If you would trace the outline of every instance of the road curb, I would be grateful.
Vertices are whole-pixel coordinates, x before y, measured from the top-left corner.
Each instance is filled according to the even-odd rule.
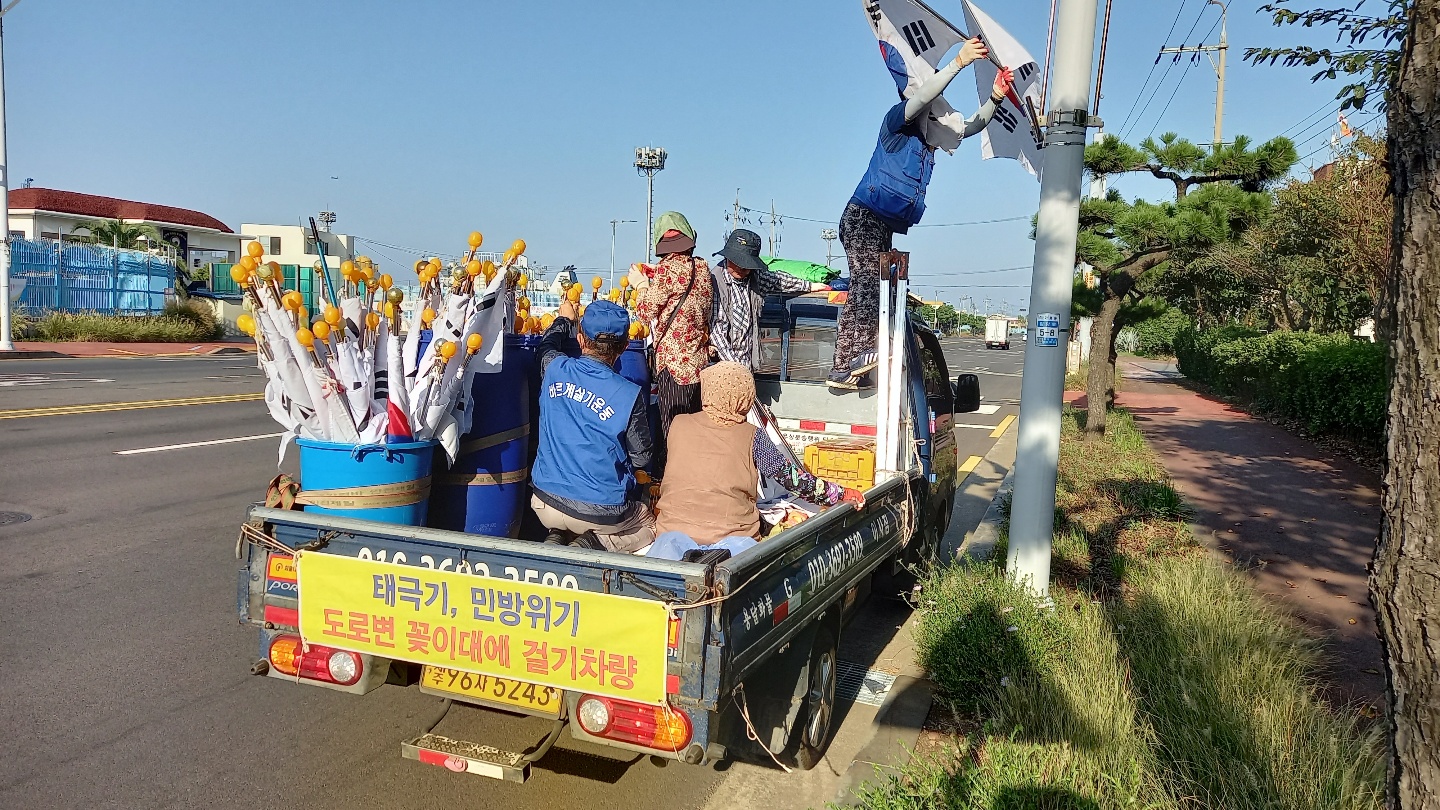
[[[899,675],[895,680],[873,722],[874,734],[862,747],[844,773],[839,790],[831,802],[838,807],[854,806],[859,802],[855,792],[867,781],[880,774],[894,774],[910,760],[933,702],[933,682],[926,677]],[[977,559],[987,558],[992,552],[998,539],[999,522],[1002,518],[1002,500],[1008,496],[1013,485],[1013,468],[1016,449],[1015,430],[1009,430],[986,454],[984,462],[1003,468],[1007,471],[977,527],[966,533],[956,554]],[[918,665],[912,665],[912,671],[919,671]]]
[[[1004,503],[1012,494],[1014,482],[1014,470],[1012,466],[1002,481],[984,516],[975,529],[968,533],[959,550],[958,557],[977,561],[985,561],[991,558],[999,541],[999,528],[1004,519]]]
[[[53,359],[68,358],[72,356],[63,353],[51,351],[17,350],[12,350],[6,352],[0,353],[0,360],[20,360],[43,359]]]
[[[928,678],[899,675],[895,680],[874,721],[876,732],[857,754],[843,776],[840,787],[831,804],[840,807],[858,806],[859,801],[857,791],[865,782],[879,774],[897,772],[910,758],[929,713],[933,700],[932,683]]]

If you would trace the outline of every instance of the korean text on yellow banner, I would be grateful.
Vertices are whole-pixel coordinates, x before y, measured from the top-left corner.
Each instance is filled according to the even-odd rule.
[[[667,653],[668,611],[662,602],[602,594],[314,552],[297,553],[300,629],[303,641],[387,658],[439,666],[649,704],[664,704]]]

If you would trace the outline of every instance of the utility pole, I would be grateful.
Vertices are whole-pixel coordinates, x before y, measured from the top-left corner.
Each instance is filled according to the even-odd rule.
[[[821,238],[827,243],[826,264],[827,268],[830,267],[833,258],[832,251],[833,241],[838,238],[836,229],[826,228],[821,231]]]
[[[613,289],[615,282],[616,258],[616,235],[618,224],[627,223],[633,223],[637,220],[629,220],[613,219],[609,222],[612,226],[612,239],[610,269],[610,284]]]
[[[665,168],[667,153],[663,148],[649,147],[636,147],[634,165],[638,173],[647,176],[647,225],[645,237],[646,243],[645,255],[648,262],[653,260],[654,243],[652,230],[654,222],[653,211],[653,201],[654,175]]]
[[[1104,71],[1108,47],[1108,36],[1113,0],[1106,0],[1102,29],[1100,49],[1091,116],[1098,118],[1100,111],[1100,104],[1103,97],[1103,83]],[[1105,197],[1107,189],[1107,175],[1097,175],[1092,178],[1089,194],[1089,198],[1099,200]],[[1104,138],[1103,126],[1096,129],[1094,141],[1098,143]]]
[[[1011,526],[1006,571],[1039,595],[1048,596],[1066,351],[1063,334],[1068,334],[1077,243],[1086,131],[1091,122],[1088,99],[1095,44],[1097,0],[1059,0],[1051,108],[1047,113],[1045,163],[1036,231],[1029,314],[1037,340],[1028,342],[1023,373]]]
[[[8,221],[8,160],[6,142],[3,54],[3,16],[14,8],[20,0],[11,0],[0,12],[0,241],[0,292],[0,351],[14,351],[11,329],[10,256],[10,245]],[[61,243],[63,239],[62,235],[57,233]]]
[[[773,257],[778,257],[778,248],[776,240],[776,214],[774,206],[773,197],[772,199],[770,213],[770,238],[769,243],[770,255]]]
[[[1217,73],[1217,92],[1212,151],[1218,151],[1223,144],[1222,133],[1226,64],[1226,55],[1228,51],[1227,26],[1227,18],[1228,8],[1222,0],[1208,0],[1207,5],[1218,5],[1221,9],[1221,22],[1219,43],[1214,45],[1200,45],[1161,49],[1161,54],[1174,54],[1177,61],[1180,55],[1188,53],[1195,54],[1204,53]],[[1218,64],[1211,54],[1218,52]]]

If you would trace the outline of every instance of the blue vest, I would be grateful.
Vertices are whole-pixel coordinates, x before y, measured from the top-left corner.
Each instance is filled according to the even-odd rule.
[[[533,486],[549,494],[590,504],[616,506],[625,503],[636,482],[623,438],[641,388],[591,358],[556,357],[547,366],[540,394],[540,410],[538,452],[532,472]]]
[[[922,219],[925,208],[925,195],[934,165],[934,150],[926,145],[918,129],[904,122],[905,102],[901,101],[886,114],[876,146],[866,171],[855,191],[852,200],[874,212],[896,233],[905,233]]]

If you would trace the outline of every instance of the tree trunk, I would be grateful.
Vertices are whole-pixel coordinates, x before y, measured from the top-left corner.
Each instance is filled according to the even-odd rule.
[[[1113,378],[1114,368],[1112,359],[1115,342],[1115,326],[1122,300],[1112,289],[1108,289],[1099,311],[1093,322],[1092,339],[1086,388],[1087,404],[1086,438],[1102,436],[1105,432],[1106,414],[1113,397]]]
[[[1383,644],[1391,729],[1388,804],[1392,810],[1417,810],[1440,807],[1440,306],[1440,112],[1440,0],[1418,0],[1413,4],[1397,90],[1391,94],[1388,150],[1395,215],[1387,307],[1394,335],[1389,351],[1391,378],[1386,468],[1383,489],[1384,516],[1372,569],[1371,588]]]

